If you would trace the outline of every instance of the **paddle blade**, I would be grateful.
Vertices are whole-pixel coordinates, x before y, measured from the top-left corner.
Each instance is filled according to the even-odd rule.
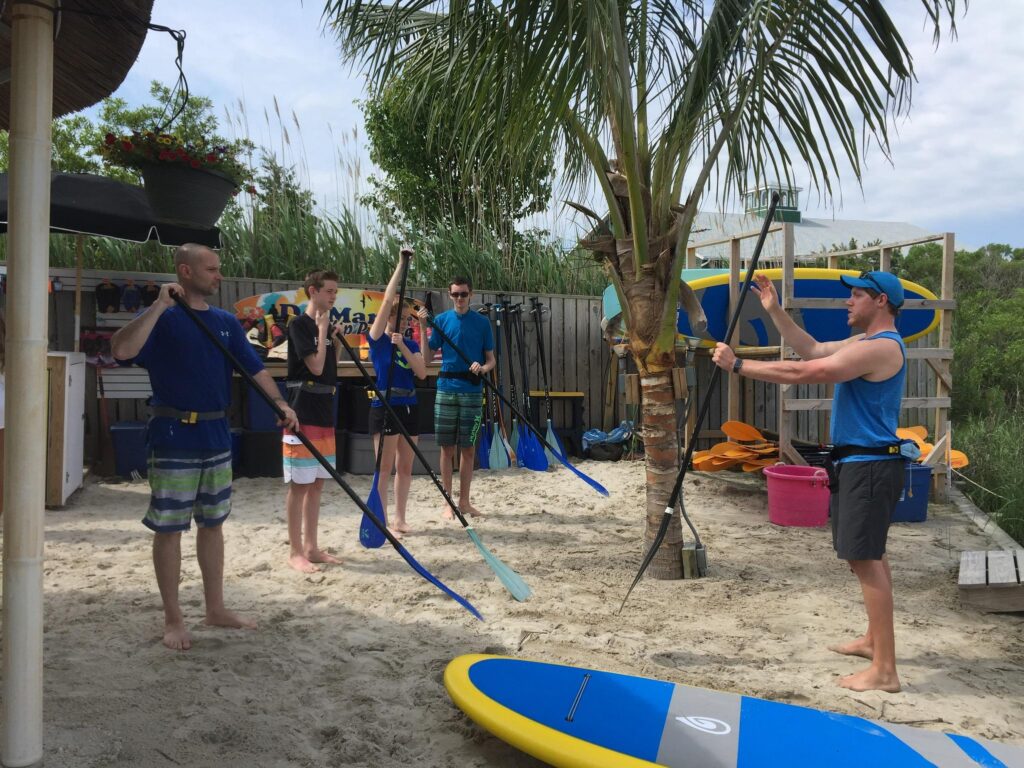
[[[950,463],[953,469],[959,469],[969,465],[969,460],[967,456],[964,452],[955,449],[950,451]]]
[[[735,441],[746,442],[765,441],[764,436],[754,427],[743,422],[731,420],[722,424],[721,429],[726,436]]]
[[[643,576],[646,570],[656,553],[657,549],[654,545],[659,543],[664,537],[672,516],[673,508],[668,508],[664,514],[660,523],[658,532],[647,552],[633,581],[627,591],[617,613],[620,614],[633,590]]]
[[[426,580],[437,587],[461,605],[475,617],[483,622],[483,617],[478,611],[468,600],[457,593],[442,582],[417,561],[400,543],[396,543],[394,547],[410,566]]]
[[[551,420],[547,419],[547,428],[545,438],[547,443],[556,449],[554,452],[545,446],[545,454],[548,460],[549,465],[554,463],[556,460],[554,453],[558,453],[561,457],[565,457],[565,449],[560,438],[554,430]]]
[[[496,429],[495,433],[492,437],[489,451],[488,464],[490,469],[505,469],[509,468],[509,458],[504,446],[504,443],[499,431]]]
[[[359,536],[361,545],[367,548],[380,548],[386,540],[383,532],[364,513],[360,526]],[[388,525],[378,489],[378,473],[374,473],[372,487],[366,502],[366,506],[383,525]]]
[[[509,437],[509,441],[510,445],[515,447],[516,463],[520,466],[522,466],[522,458],[519,454],[520,448],[520,433],[517,418],[513,415],[512,422],[512,428]]]
[[[519,575],[485,547],[475,530],[471,527],[467,527],[466,530],[471,539],[477,547],[486,563],[492,569],[509,592],[517,601],[524,602],[532,593],[531,589]]]
[[[524,430],[520,437],[520,453],[521,465],[533,471],[546,471],[548,467],[548,462],[538,440],[531,432]]]

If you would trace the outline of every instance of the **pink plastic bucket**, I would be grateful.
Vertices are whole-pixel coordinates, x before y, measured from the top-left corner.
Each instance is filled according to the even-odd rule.
[[[820,467],[779,464],[762,468],[767,480],[769,521],[777,525],[811,527],[827,525],[830,494],[826,471]]]

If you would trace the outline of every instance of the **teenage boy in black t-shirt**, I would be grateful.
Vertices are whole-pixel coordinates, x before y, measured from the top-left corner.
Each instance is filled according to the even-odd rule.
[[[288,375],[289,400],[297,415],[300,429],[331,465],[336,465],[334,394],[336,388],[338,343],[333,337],[337,331],[330,328],[330,311],[336,299],[338,276],[333,272],[315,269],[306,276],[304,287],[309,300],[304,314],[294,319],[288,326]],[[320,502],[324,479],[331,476],[293,432],[285,429],[282,438],[284,480],[288,485],[286,501],[290,547],[289,565],[300,572],[311,573],[320,570],[318,563],[341,563],[339,559],[317,547],[317,532]]]

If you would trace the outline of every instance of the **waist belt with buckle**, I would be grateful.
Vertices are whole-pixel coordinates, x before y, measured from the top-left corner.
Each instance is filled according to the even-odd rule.
[[[416,392],[414,389],[392,388],[390,392],[391,398],[410,397],[415,396]],[[370,399],[375,400],[379,399],[373,390],[367,390],[367,394]]]
[[[303,391],[318,394],[334,394],[336,390],[335,386],[307,380],[308,381],[288,381],[286,385],[288,389],[300,389]]]
[[[194,424],[205,421],[212,421],[225,418],[226,414],[224,410],[206,412],[188,411],[181,410],[166,406],[152,406],[152,415],[155,417],[160,417],[176,419],[185,424]]]
[[[470,371],[440,371],[438,377],[442,379],[456,379],[468,381],[472,384],[479,384],[481,380],[480,376]]]
[[[830,451],[824,465],[828,475],[830,491],[835,494],[839,489],[839,482],[835,464],[841,460],[855,455],[888,456],[901,456],[901,444],[894,445],[869,447],[865,446],[850,445],[834,446]]]

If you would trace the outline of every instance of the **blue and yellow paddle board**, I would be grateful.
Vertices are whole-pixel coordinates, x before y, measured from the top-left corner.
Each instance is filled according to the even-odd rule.
[[[772,701],[633,676],[504,657],[473,654],[457,657],[447,666],[443,680],[453,702],[475,722],[499,738],[549,764],[564,768],[639,768],[644,765],[677,768],[735,768],[739,766],[818,766],[859,768],[889,766],[1024,766],[1024,749],[992,741],[930,731]]]
[[[680,310],[677,315],[677,331],[682,336],[700,339],[706,347],[724,339],[729,323],[729,271],[720,269],[684,269],[681,277],[693,289],[705,313],[708,325],[706,331],[696,334],[691,330],[687,314]],[[796,298],[848,298],[851,290],[840,282],[841,275],[857,276],[857,271],[801,267],[794,270],[794,293]],[[846,308],[797,309],[791,315],[796,323],[818,341],[838,341],[849,337],[853,331],[848,326]],[[739,345],[751,347],[777,346],[780,342],[777,330],[763,309],[757,296],[753,294],[746,299],[738,326]],[[938,328],[939,312],[934,309],[908,309],[901,312],[895,323],[905,341],[910,342]],[[908,280],[901,279],[907,299],[937,299],[935,295],[925,287]],[[603,312],[606,319],[612,319],[621,312],[613,286],[609,286],[603,294]],[[770,278],[781,296],[782,268],[757,270]]]

